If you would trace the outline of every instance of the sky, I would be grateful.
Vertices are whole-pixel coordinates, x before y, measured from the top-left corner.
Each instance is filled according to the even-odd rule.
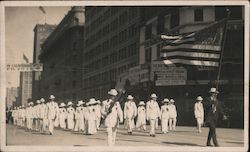
[[[38,7],[25,7],[19,6],[17,7],[5,7],[5,44],[6,64],[11,64],[26,63],[23,59],[23,53],[29,59],[29,63],[33,61],[33,52],[34,34],[33,30],[36,24],[44,24],[46,19],[46,24],[54,24],[58,25],[65,15],[66,15],[70,8],[69,6],[65,7],[66,6],[54,7],[43,7],[46,12],[46,17]],[[19,72],[7,72],[6,83],[7,87],[14,87],[19,86]]]

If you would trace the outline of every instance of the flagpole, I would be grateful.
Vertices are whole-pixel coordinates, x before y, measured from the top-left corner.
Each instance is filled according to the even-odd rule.
[[[222,63],[223,56],[225,43],[226,40],[227,30],[228,21],[230,16],[230,11],[229,9],[225,10],[227,11],[227,15],[226,22],[224,29],[223,41],[222,42],[222,47],[220,55],[220,59],[219,64],[217,76],[216,86],[216,90],[218,90],[220,77],[221,73]]]

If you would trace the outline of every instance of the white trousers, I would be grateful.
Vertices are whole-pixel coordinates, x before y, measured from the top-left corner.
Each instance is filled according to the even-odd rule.
[[[96,128],[99,129],[100,125],[101,118],[99,117],[97,117],[96,120]]]
[[[27,123],[26,121],[27,125],[27,129],[32,129],[33,123],[33,118],[27,118]]]
[[[114,146],[115,144],[116,136],[117,128],[115,127],[109,127],[107,128],[108,140],[108,146]]]
[[[54,128],[54,120],[53,119],[49,119],[49,123],[48,121],[49,125],[48,123],[49,127],[49,131],[52,135],[53,134]]]
[[[155,135],[156,123],[156,119],[150,119],[150,135]]]
[[[169,118],[162,118],[161,123],[162,132],[168,132],[168,126]]]
[[[176,124],[176,118],[170,118],[169,120],[169,124],[170,130],[175,130]]]

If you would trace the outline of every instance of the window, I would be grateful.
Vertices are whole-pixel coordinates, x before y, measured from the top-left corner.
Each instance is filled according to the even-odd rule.
[[[147,62],[151,62],[151,48],[147,48],[149,49],[146,49],[145,57],[146,61]]]
[[[146,40],[151,38],[152,34],[152,24],[150,24],[146,26],[145,38]]]
[[[194,12],[194,20],[195,22],[199,21],[203,21],[203,9],[195,9]]]
[[[158,19],[157,24],[158,22],[157,27],[157,34],[160,34],[164,32],[164,16],[158,16]]]
[[[179,11],[176,12],[175,11],[172,15],[171,13],[170,24],[170,28],[175,28],[173,27],[179,26]]]

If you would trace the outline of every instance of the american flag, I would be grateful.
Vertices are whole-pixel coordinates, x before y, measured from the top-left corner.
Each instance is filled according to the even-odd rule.
[[[220,56],[222,48],[222,42],[224,33],[224,29],[227,21],[228,20],[224,19],[214,23],[203,29],[199,30],[195,32],[174,36],[161,35],[161,40],[162,38],[165,42],[162,47],[162,51],[161,53],[165,64],[182,64],[187,65],[202,66],[217,67],[219,66]]]

